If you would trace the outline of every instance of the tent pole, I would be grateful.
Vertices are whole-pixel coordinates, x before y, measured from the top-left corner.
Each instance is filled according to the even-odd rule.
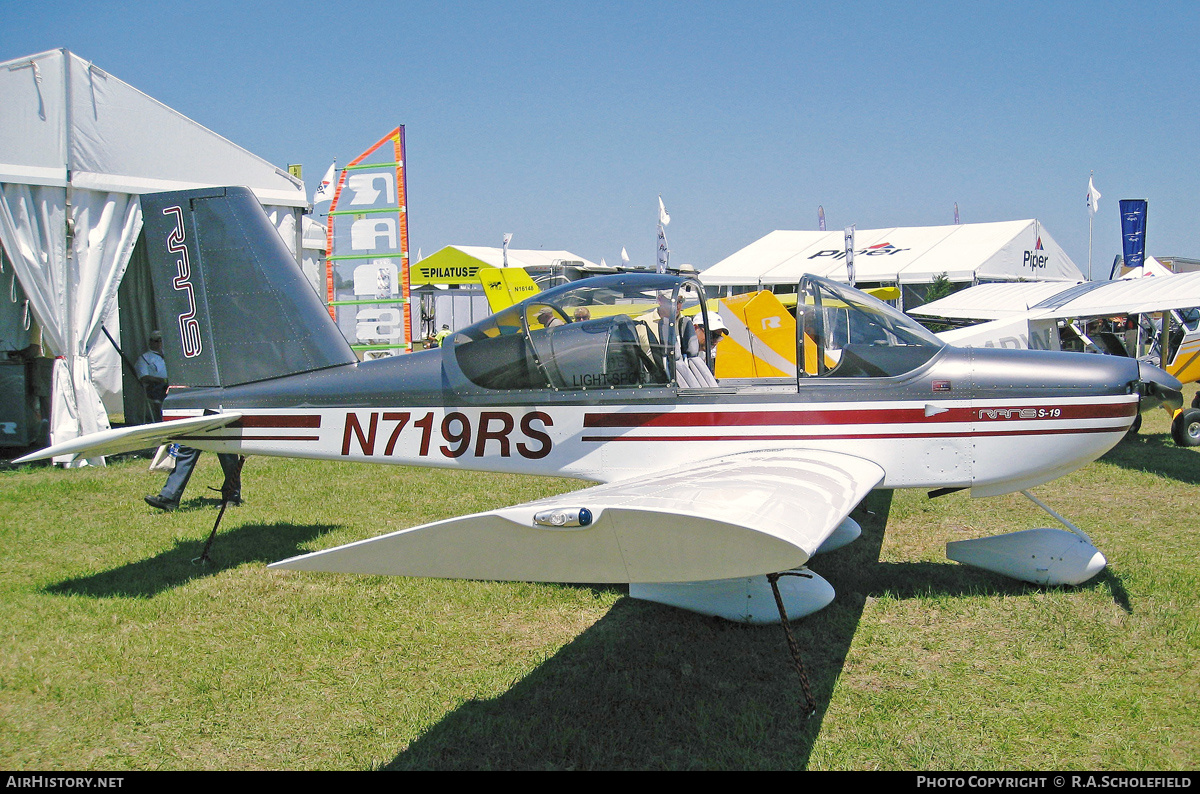
[[[65,129],[64,134],[64,163],[66,171],[63,235],[64,250],[63,263],[63,284],[65,303],[64,353],[66,360],[71,398],[78,414],[78,399],[75,386],[75,367],[78,343],[75,325],[74,262],[74,230],[72,192],[73,168],[72,147],[73,103],[71,73],[72,65],[70,51],[62,48],[65,107],[64,112]],[[82,433],[82,428],[77,425],[78,430]]]

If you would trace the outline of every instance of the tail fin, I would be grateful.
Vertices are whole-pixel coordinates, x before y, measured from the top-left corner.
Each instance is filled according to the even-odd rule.
[[[721,299],[721,314],[730,332],[730,338],[723,343],[717,361],[717,377],[795,377],[796,322],[781,301],[768,290]]]
[[[503,268],[481,267],[477,273],[488,301],[490,311],[496,313],[539,292],[538,288],[534,283],[524,268],[515,267]]]
[[[142,195],[141,199],[152,278],[171,384],[193,386],[230,386],[351,363],[357,359],[250,190],[243,187],[222,187]]]

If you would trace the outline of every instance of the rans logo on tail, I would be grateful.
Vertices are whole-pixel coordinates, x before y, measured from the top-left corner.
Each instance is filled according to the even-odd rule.
[[[177,255],[177,273],[172,283],[175,290],[185,292],[187,299],[188,311],[178,316],[178,323],[181,335],[183,354],[186,358],[194,358],[202,352],[202,344],[199,324],[196,319],[196,304],[194,291],[191,281],[191,268],[186,245],[182,209],[178,206],[163,208],[163,215],[175,215],[175,227],[168,236],[167,247],[171,253]]]

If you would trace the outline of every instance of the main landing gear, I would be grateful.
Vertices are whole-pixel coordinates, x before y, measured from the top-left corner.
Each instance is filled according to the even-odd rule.
[[[1195,407],[1200,397],[1199,393],[1193,403],[1193,407],[1180,411],[1172,421],[1172,436],[1177,446],[1184,447],[1190,447],[1200,445],[1200,408]]]
[[[946,553],[949,559],[1023,581],[1045,586],[1076,585],[1087,581],[1103,570],[1108,562],[1084,532],[1024,489],[1022,494],[1062,524],[1067,529],[1037,528],[985,538],[948,542]]]

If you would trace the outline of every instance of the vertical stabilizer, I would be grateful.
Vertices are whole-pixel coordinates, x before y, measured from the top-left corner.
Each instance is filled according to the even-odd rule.
[[[142,195],[141,199],[153,285],[172,385],[231,386],[355,362],[356,358],[248,187],[222,187]]]
[[[518,267],[499,268],[481,267],[478,271],[478,277],[488,301],[490,312],[496,313],[539,292],[538,288],[524,268]]]

